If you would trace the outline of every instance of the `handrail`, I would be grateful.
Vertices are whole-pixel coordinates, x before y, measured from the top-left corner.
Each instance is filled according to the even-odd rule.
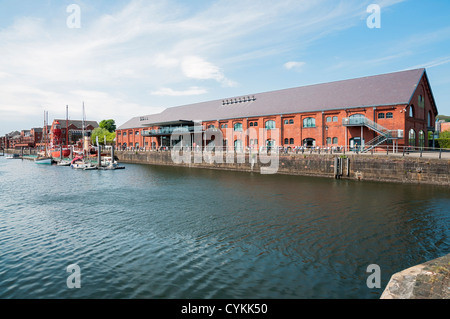
[[[388,130],[388,129],[373,121],[365,117],[361,116],[362,117],[344,118],[343,121],[343,125],[346,126],[366,126],[375,131],[381,134],[387,138],[390,139],[396,139],[403,138],[403,130]]]

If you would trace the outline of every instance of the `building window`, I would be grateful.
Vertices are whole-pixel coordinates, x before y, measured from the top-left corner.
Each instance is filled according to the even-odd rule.
[[[124,132],[123,135],[123,137],[126,137],[127,136],[127,132]]]
[[[215,125],[210,125],[209,124],[208,129],[214,129],[215,127]]]
[[[328,137],[326,140],[326,144],[329,145],[333,142],[332,141],[331,137]]]
[[[332,117],[327,117],[326,120],[327,123],[331,123],[332,121]]]
[[[425,148],[425,135],[424,131],[421,130],[419,133],[419,147],[423,148],[424,146]]]
[[[228,128],[228,125],[227,124],[223,124],[222,123],[221,128]]]
[[[384,119],[385,117],[385,113],[379,113],[378,115],[378,119]]]
[[[287,125],[289,124],[289,120],[284,120],[284,124]]]
[[[139,131],[136,131],[135,134],[137,136],[139,136]]]
[[[414,105],[411,105],[409,109],[409,117],[414,118],[414,112],[415,114],[414,109]]]
[[[432,126],[432,115],[430,110],[428,113],[428,115],[427,124],[430,129]]]
[[[252,127],[253,127],[253,122],[250,122],[249,126]]]
[[[393,117],[393,113],[392,112],[388,112],[387,114],[386,112],[386,119],[392,119]]]
[[[234,143],[234,147],[236,152],[241,152],[243,151],[243,147],[242,142],[241,140],[236,140]]]
[[[258,122],[254,122],[254,127],[258,127]]]
[[[414,146],[415,148],[416,144],[416,133],[413,128],[409,132],[409,146]]]
[[[266,139],[266,144],[267,150],[271,150],[271,149],[276,147],[276,143],[275,140],[268,139],[267,141]]]
[[[285,145],[289,144],[289,139],[287,138],[284,139],[284,143]]]
[[[265,125],[265,128],[268,130],[272,130],[276,129],[276,125],[275,121],[271,120],[269,121],[267,121]]]
[[[425,103],[424,98],[422,95],[419,95],[418,100],[418,104],[420,108],[424,108],[425,107]]]
[[[303,127],[306,128],[312,128],[316,127],[315,118],[311,118],[311,117],[309,118],[305,118],[303,122]]]
[[[338,117],[336,116],[333,117],[333,122],[337,122],[336,123],[338,122]]]
[[[242,123],[238,123],[234,124],[234,131],[241,131],[243,130]]]
[[[308,147],[314,147],[316,146],[316,142],[315,139],[309,138],[303,140],[303,146]]]
[[[291,145],[295,144],[294,141],[295,141],[294,138],[290,138],[290,141],[289,141]]]
[[[337,145],[338,143],[338,139],[339,138],[335,137],[333,139],[333,144]]]

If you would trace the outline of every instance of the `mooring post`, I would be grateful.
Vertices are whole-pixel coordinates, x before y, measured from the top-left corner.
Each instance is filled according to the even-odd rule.
[[[114,155],[115,157],[114,152],[114,145],[112,145],[111,148],[111,163],[114,164],[115,160]]]

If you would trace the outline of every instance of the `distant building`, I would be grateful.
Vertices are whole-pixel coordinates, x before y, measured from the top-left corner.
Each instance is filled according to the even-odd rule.
[[[440,123],[440,132],[443,132],[450,131],[450,122],[444,122]]]
[[[17,131],[13,131],[0,138],[0,147],[4,149],[8,149],[13,147],[14,144],[17,140],[19,136],[20,138],[21,133]]]
[[[66,121],[65,119],[55,119],[52,124],[50,128],[49,141],[55,141],[56,137],[54,133],[58,126],[58,124],[61,131],[61,139],[60,141],[61,145],[71,145],[75,144],[82,139],[83,125],[83,121],[79,120],[70,120]],[[99,127],[98,122],[94,121],[85,121],[84,125],[85,133],[90,136],[93,130]]]
[[[221,131],[223,138],[223,148],[230,150],[240,150],[250,147],[344,147],[370,146],[375,147],[382,145],[427,147],[434,143],[428,139],[429,132],[434,132],[438,111],[425,68],[406,71],[275,91],[169,108],[158,114],[134,117],[117,129],[116,146],[123,149],[152,149],[172,146],[171,135],[175,129],[182,128],[191,134],[191,143],[194,139],[194,126],[201,125],[202,141],[203,146],[210,145],[215,142],[205,130]],[[263,132],[253,136],[245,133],[253,130]]]

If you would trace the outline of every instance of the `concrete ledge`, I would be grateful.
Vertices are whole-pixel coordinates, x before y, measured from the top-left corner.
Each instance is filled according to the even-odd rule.
[[[420,265],[415,266],[393,275],[380,299],[450,299],[450,254],[448,255]]]

